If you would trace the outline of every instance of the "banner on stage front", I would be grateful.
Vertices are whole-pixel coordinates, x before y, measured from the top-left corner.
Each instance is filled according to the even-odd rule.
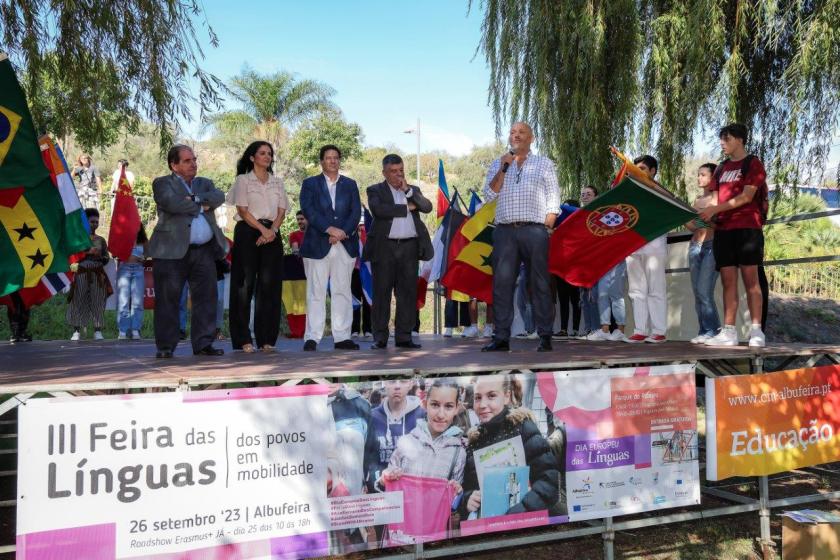
[[[680,365],[579,371],[537,374],[540,393],[556,419],[565,424],[565,479],[570,521],[576,521],[674,507],[699,504],[700,500],[696,398],[693,365]]]
[[[291,559],[340,554],[661,509],[699,503],[694,367],[677,366],[412,379],[135,395],[31,399],[19,409],[19,438],[17,551],[28,560],[95,558],[193,559],[215,557]]]
[[[836,461],[840,453],[840,366],[833,365],[753,375],[729,376],[706,379],[707,427],[707,476],[709,480],[719,480],[735,476],[762,476]]]

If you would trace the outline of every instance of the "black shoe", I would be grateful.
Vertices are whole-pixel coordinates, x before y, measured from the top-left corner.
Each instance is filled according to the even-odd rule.
[[[342,341],[334,343],[334,348],[337,350],[359,350],[360,346],[356,343],[350,339],[347,339]]]
[[[316,341],[309,339],[311,340],[306,340],[303,347],[303,351],[316,351],[317,345]]]
[[[180,335],[180,340],[183,341],[187,339],[186,331],[185,330],[181,330],[179,331]]]
[[[537,348],[537,352],[547,352],[552,350],[551,335],[544,335],[540,337],[540,342]]]
[[[198,351],[194,351],[194,355],[211,356],[220,356],[224,354],[224,350],[219,348],[215,348],[211,345],[209,345],[204,348]]]
[[[168,350],[161,350],[163,351],[158,351],[156,354],[156,358],[161,359],[169,359],[173,358],[173,352]]]
[[[371,349],[378,350],[385,349],[387,346],[387,342],[381,341],[376,341],[378,342],[374,342],[371,346]]]
[[[481,351],[484,352],[509,352],[510,350],[509,341],[505,340],[498,340],[494,338],[491,342],[483,347]]]
[[[18,336],[18,341],[21,342],[31,342],[32,340],[32,335],[28,333],[24,333],[24,334]]]
[[[418,349],[422,347],[420,344],[416,343],[411,340],[401,342],[396,342],[394,346],[398,348],[413,349]]]

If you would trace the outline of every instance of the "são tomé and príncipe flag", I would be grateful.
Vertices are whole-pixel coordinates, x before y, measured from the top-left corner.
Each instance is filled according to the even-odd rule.
[[[53,183],[49,171],[43,161],[38,140],[25,97],[7,55],[0,53],[0,296],[13,292],[22,288],[35,286],[46,273],[68,271],[68,255],[88,247],[90,239],[83,239],[82,244],[70,243],[65,231],[67,218],[59,191]]]

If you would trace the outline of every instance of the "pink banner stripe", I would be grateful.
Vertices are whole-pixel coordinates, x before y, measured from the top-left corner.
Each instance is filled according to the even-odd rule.
[[[225,400],[242,400],[262,398],[274,398],[327,395],[330,391],[329,385],[321,384],[309,384],[304,385],[248,388],[225,390],[184,392],[183,402],[205,402]]]
[[[54,530],[18,535],[16,541],[16,559],[21,560],[58,560],[69,559],[100,560],[113,560],[116,556],[116,523],[105,524]]]
[[[541,511],[519,513],[469,521],[462,521],[460,526],[461,536],[469,536],[491,532],[506,531],[539,526],[544,526],[549,523],[549,519],[547,510],[539,510]]]
[[[132,560],[242,560],[271,557],[271,541],[267,539],[240,543],[231,543],[179,552],[155,554],[151,555],[132,557]]]

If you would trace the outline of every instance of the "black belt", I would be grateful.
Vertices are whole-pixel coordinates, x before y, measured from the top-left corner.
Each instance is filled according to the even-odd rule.
[[[189,247],[191,249],[195,249],[203,247],[213,242],[214,241],[212,238],[211,240],[205,243],[199,244],[190,244]]]
[[[417,241],[417,237],[413,237],[409,238],[399,238],[401,239],[388,238],[388,241],[398,244],[409,242],[415,242]]]
[[[540,222],[524,221],[520,221],[516,222],[512,222],[500,224],[501,225],[515,227],[538,226],[544,227],[545,224]]]

